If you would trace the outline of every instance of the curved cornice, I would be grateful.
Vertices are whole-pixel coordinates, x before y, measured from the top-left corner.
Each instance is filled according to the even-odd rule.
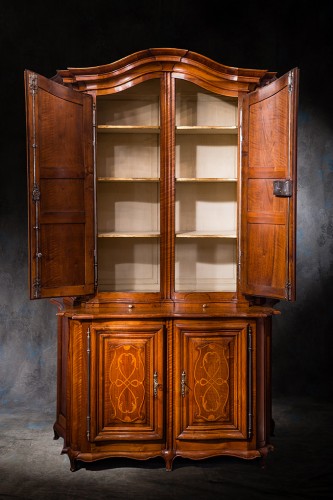
[[[163,72],[171,72],[174,77],[188,80],[218,93],[226,93],[232,95],[241,91],[247,92],[270,81],[275,77],[275,73],[265,70],[238,68],[224,65],[197,53],[182,49],[168,48],[154,48],[137,52],[112,63],[93,67],[77,68],[70,67],[65,70],[58,70],[53,80],[64,83],[82,91],[93,91],[99,94],[118,92],[143,81],[161,76]]]

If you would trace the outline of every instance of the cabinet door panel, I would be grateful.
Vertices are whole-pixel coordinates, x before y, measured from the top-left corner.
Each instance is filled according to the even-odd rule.
[[[100,325],[96,324],[92,326],[91,373],[91,441],[127,441],[158,440],[163,438],[163,402],[164,398],[163,367],[163,325],[159,323],[147,324],[136,322],[127,325],[117,322]]]
[[[296,203],[296,140],[298,84],[298,70],[294,69],[274,82],[243,97],[242,110],[243,121],[242,152],[243,181],[242,186],[242,292],[253,295],[292,300],[295,298],[295,225]],[[274,192],[273,181],[286,181],[292,185],[292,191],[285,195]]]
[[[207,322],[197,323],[193,321],[177,321],[175,328],[177,359],[175,394],[177,403],[176,420],[177,429],[176,436],[180,440],[248,439],[248,426],[247,413],[249,392],[250,388],[247,373],[248,368],[247,323],[243,322]]]
[[[26,71],[27,146],[28,150],[28,179],[30,264],[29,269],[31,298],[84,295],[94,292],[94,262],[93,189],[93,163],[92,98],[31,72]]]

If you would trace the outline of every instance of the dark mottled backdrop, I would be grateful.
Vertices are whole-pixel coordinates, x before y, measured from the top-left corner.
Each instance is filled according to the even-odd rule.
[[[321,1],[311,4],[311,12],[305,1],[253,2],[211,1],[199,2],[176,0],[151,0],[139,1],[49,2],[40,0],[20,3],[9,2],[1,5],[0,18],[1,76],[1,160],[0,205],[0,396],[2,405],[54,406],[55,399],[56,365],[56,309],[47,301],[29,301],[27,278],[27,210],[24,87],[23,73],[26,68],[52,78],[56,70],[72,66],[91,66],[111,62],[138,50],[154,47],[176,47],[198,52],[227,65],[267,69],[283,74],[293,67],[300,67],[298,159],[297,303],[279,304],[283,314],[274,319],[273,358],[273,395],[331,397],[333,298],[332,264],[333,258],[333,160],[332,51],[332,15],[326,2]]]

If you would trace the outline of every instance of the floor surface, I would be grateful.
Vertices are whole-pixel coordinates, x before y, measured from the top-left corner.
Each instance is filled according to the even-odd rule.
[[[71,472],[68,457],[61,454],[63,439],[53,440],[53,413],[19,408],[3,408],[0,412],[0,499],[48,500],[143,499],[147,500],[186,499],[244,499],[248,500],[305,499],[316,500],[333,497],[333,460],[332,456],[333,442],[332,424],[333,418],[333,404],[313,402],[308,400],[274,400],[273,413],[276,425],[275,434],[271,440],[276,450],[269,454],[265,468],[261,468],[259,460],[247,461],[229,457],[225,457],[196,461],[176,459],[172,473],[166,471],[162,460],[137,461],[122,459],[110,459],[83,466],[75,472]]]

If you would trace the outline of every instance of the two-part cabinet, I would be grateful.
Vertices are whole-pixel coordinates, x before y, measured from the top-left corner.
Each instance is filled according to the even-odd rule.
[[[51,80],[30,71],[25,72],[27,131],[29,220],[29,282],[31,299],[48,298],[58,304],[58,391],[57,416],[54,428],[57,437],[61,436],[73,470],[79,463],[114,457],[145,459],[162,456],[169,471],[176,456],[198,459],[225,454],[247,459],[265,456],[271,447],[269,439],[271,424],[271,323],[278,300],[295,300],[296,133],[297,129],[298,68],[277,79],[274,72],[225,66],[197,53],[179,49],[147,49],[103,66],[59,70]]]

